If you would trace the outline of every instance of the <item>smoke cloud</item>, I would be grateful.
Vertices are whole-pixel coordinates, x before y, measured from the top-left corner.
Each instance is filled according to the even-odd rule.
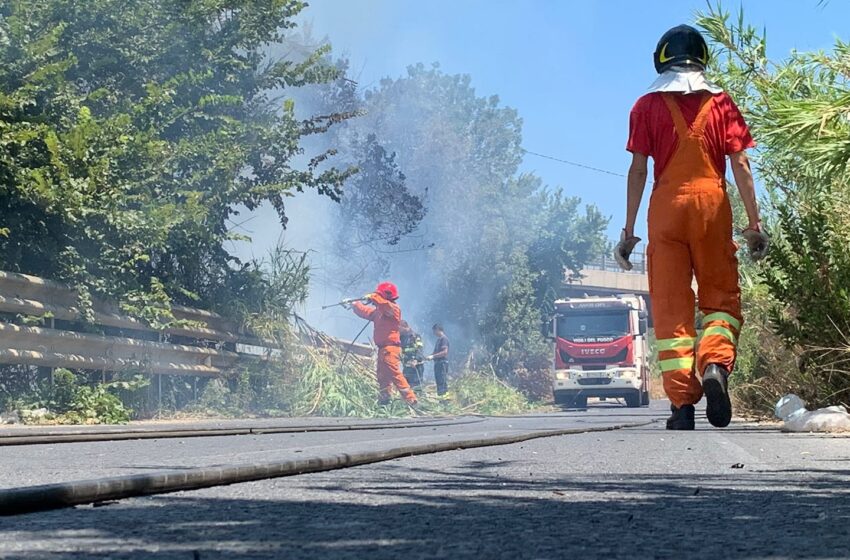
[[[442,322],[460,355],[483,343],[487,329],[516,330],[520,339],[538,328],[533,292],[554,298],[543,284],[560,285],[562,269],[596,249],[606,222],[594,208],[579,216],[578,202],[546,189],[535,175],[519,173],[522,156],[522,122],[515,110],[503,106],[497,97],[477,95],[469,76],[444,74],[437,65],[412,65],[403,76],[384,79],[370,88],[353,82],[345,60],[327,60],[345,72],[336,83],[284,92],[295,101],[299,117],[355,110],[362,115],[339,124],[326,134],[305,140],[303,161],[330,148],[339,152],[326,163],[335,166],[365,165],[356,148],[372,135],[392,160],[391,165],[404,176],[403,189],[421,201],[426,213],[397,244],[380,240],[363,244],[352,228],[369,228],[367,215],[364,223],[353,224],[345,213],[354,196],[369,197],[378,186],[351,179],[340,205],[315,193],[298,194],[287,203],[288,227],[284,232],[271,209],[259,208],[243,226],[254,241],[233,247],[239,257],[259,256],[280,240],[290,249],[309,252],[313,275],[309,299],[298,312],[311,324],[337,337],[352,338],[360,329],[363,322],[339,307],[323,310],[321,306],[371,291],[378,280],[393,280],[399,287],[404,318],[429,340],[431,324]],[[304,56],[319,43],[304,30],[291,38],[290,56]],[[489,346],[510,347],[511,334],[500,334]],[[554,268],[545,259],[557,260],[555,279],[539,271]],[[410,219],[410,215],[399,209],[398,220]],[[552,223],[553,215],[570,224]]]

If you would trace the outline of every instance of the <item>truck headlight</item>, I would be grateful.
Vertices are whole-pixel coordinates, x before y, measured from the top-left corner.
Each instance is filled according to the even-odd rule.
[[[559,380],[564,380],[569,378],[568,372],[566,371],[560,370],[555,372],[555,378]]]

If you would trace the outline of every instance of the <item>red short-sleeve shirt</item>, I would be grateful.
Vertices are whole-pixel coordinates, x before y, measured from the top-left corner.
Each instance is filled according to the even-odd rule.
[[[626,150],[645,155],[654,159],[654,176],[657,181],[677,147],[678,139],[670,112],[659,92],[653,92],[640,97],[631,111],[629,137]],[[755,146],[748,127],[739,110],[729,95],[723,92],[716,94],[705,129],[705,139],[718,171],[725,176],[726,164],[726,156]],[[702,97],[700,94],[678,94],[676,100],[687,123],[691,125],[696,118]]]

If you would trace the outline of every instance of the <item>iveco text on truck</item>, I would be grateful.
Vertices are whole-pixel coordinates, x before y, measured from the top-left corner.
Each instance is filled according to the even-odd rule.
[[[555,314],[552,325],[555,347],[553,391],[556,403],[570,407],[585,408],[588,398],[623,399],[629,408],[649,405],[650,379],[646,334],[648,321],[645,300],[638,295],[619,295],[608,297],[588,297],[563,299],[555,302]]]

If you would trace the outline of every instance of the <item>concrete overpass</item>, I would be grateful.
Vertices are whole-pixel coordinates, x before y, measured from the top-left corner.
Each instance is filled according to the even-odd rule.
[[[612,256],[605,255],[587,265],[581,272],[582,278],[576,279],[566,278],[563,289],[563,295],[569,297],[579,297],[585,294],[590,295],[610,295],[628,293],[638,294],[648,297],[648,279],[644,246],[640,245],[633,253],[632,260],[634,267],[632,271],[626,272],[622,271]]]
[[[631,293],[648,296],[648,276],[643,272],[628,272],[591,268],[585,268],[582,272],[582,278],[577,280],[566,280],[564,287],[565,296],[579,296],[583,294],[592,295],[607,295]]]
[[[570,279],[568,274],[565,280],[561,295],[565,297],[600,296],[622,294],[637,294],[645,297],[650,313],[651,323],[651,299],[649,295],[646,254],[645,256],[645,245],[639,245],[633,253],[631,261],[634,266],[632,271],[626,272],[621,269],[612,256],[604,255],[598,259],[589,263],[581,272],[582,277],[578,279]],[[692,289],[696,295],[698,288],[695,279],[692,283]]]

